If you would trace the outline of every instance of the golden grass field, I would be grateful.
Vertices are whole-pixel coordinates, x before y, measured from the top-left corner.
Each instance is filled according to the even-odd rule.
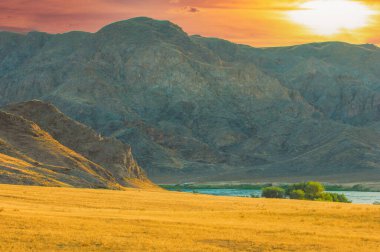
[[[135,189],[123,191],[0,185],[0,251],[219,251],[380,251],[380,206],[299,201],[220,197],[161,191],[146,191]]]

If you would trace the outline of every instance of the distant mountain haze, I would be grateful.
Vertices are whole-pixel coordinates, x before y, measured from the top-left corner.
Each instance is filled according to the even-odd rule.
[[[189,36],[173,23],[145,18],[136,18],[108,25],[96,33],[74,32],[56,35],[34,32],[24,35],[5,32],[0,32],[0,106],[35,99],[50,102],[72,118],[94,129],[102,135],[114,137],[130,146],[137,161],[153,181],[161,183],[173,183],[195,181],[289,181],[309,179],[336,182],[378,181],[380,177],[380,49],[373,45],[353,45],[339,42],[319,43],[277,48],[256,48],[231,43],[221,39]],[[67,125],[71,132],[62,137],[60,127],[52,129],[32,114],[15,113],[35,121],[61,143],[80,153],[85,153],[75,139],[82,127]],[[95,154],[87,153],[86,157],[101,165],[107,162]],[[12,114],[15,109],[7,109]]]

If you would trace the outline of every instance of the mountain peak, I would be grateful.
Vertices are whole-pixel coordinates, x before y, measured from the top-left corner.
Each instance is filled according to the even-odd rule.
[[[179,29],[182,30],[179,26],[167,20],[159,20],[148,17],[140,16],[142,17],[137,17],[119,21],[114,23],[109,24],[108,26],[112,26],[114,24],[123,23],[121,24],[135,23],[153,25],[162,25],[171,26]]]
[[[107,33],[112,33],[117,32],[118,34],[122,33],[139,32],[147,33],[145,32],[154,32],[161,33],[167,35],[178,33],[185,35],[187,34],[180,27],[173,23],[169,21],[165,20],[156,20],[151,18],[145,17],[137,17],[130,19],[116,22],[106,26],[101,29],[97,32],[98,34]]]

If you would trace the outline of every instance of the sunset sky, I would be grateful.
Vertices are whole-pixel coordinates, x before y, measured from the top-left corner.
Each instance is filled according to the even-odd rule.
[[[139,16],[146,16],[158,19],[169,20],[179,25],[189,34],[198,34],[204,36],[222,38],[236,42],[259,47],[266,46],[278,46],[320,41],[327,41],[336,40],[359,44],[364,43],[380,44],[380,1],[375,0],[266,0],[106,0],[9,0],[0,0],[0,30],[23,32],[35,30],[53,33],[59,33],[76,30],[95,32],[105,25],[117,21]]]

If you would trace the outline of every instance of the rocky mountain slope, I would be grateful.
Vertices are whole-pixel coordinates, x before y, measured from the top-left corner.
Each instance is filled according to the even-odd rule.
[[[36,32],[25,35],[0,32],[0,101],[2,105],[34,99],[49,101],[71,117],[93,128],[103,135],[116,137],[120,140],[131,145],[137,160],[148,172],[149,177],[158,182],[211,181],[226,181],[291,180],[299,178],[321,178],[332,181],[372,181],[380,179],[380,49],[372,45],[353,45],[335,42],[311,44],[279,48],[254,48],[218,39],[189,36],[173,23],[146,18],[137,18],[108,25],[96,33],[74,32],[54,35]],[[79,150],[80,146],[66,142],[71,149]],[[60,132],[51,132],[52,136],[60,137]]]
[[[123,187],[149,187],[153,186],[133,158],[130,147],[115,139],[101,137],[89,128],[68,118],[52,105],[38,101],[32,101],[19,104],[14,104],[0,110],[0,183],[83,187],[121,189]]]

